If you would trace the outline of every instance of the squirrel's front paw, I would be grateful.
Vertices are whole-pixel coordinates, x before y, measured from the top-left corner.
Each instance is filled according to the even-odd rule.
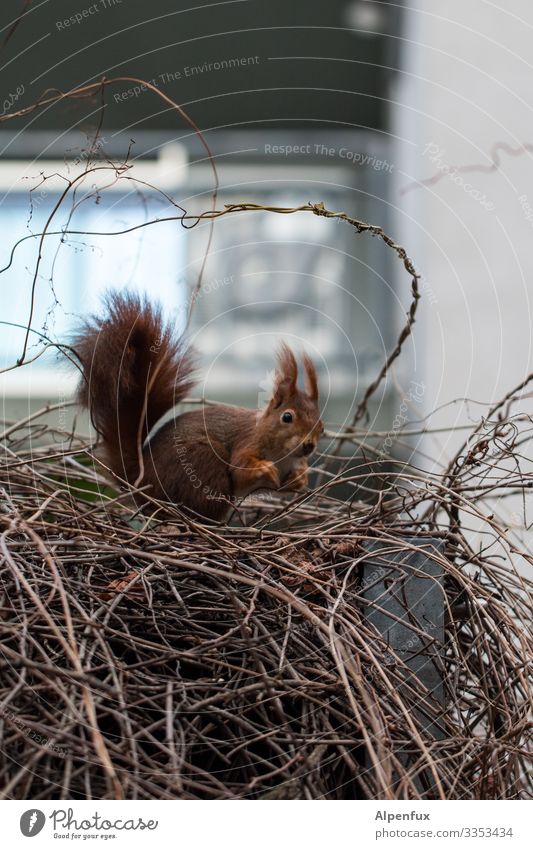
[[[267,460],[258,462],[258,463],[254,470],[257,477],[258,484],[262,484],[268,486],[268,488],[274,488],[276,489],[280,487],[280,480],[278,471],[276,465],[272,462]]]
[[[255,458],[248,459],[245,465],[234,463],[232,474],[234,489],[234,494],[240,497],[244,497],[254,491],[261,489],[278,489],[280,485],[280,478],[275,464],[267,460],[259,460]]]
[[[299,491],[305,490],[308,486],[308,468],[306,463],[305,466],[300,466],[294,467],[284,480],[282,482],[282,490]]]

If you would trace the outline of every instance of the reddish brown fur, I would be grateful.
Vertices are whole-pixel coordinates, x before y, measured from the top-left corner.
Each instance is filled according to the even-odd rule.
[[[89,408],[95,426],[102,438],[106,459],[114,475],[136,485],[146,487],[151,496],[171,501],[205,517],[220,519],[227,514],[233,502],[258,489],[304,489],[307,483],[307,457],[315,449],[322,430],[318,406],[318,389],[315,369],[309,357],[303,357],[307,392],[297,389],[298,369],[293,352],[284,344],[279,348],[273,397],[264,412],[220,405],[178,415],[154,433],[142,450],[144,439],[158,419],[185,397],[193,385],[191,378],[193,363],[191,354],[163,321],[160,310],[132,295],[113,294],[107,297],[107,316],[101,321],[93,317],[83,327],[74,343],[85,374],[78,392],[79,403]],[[288,424],[282,423],[283,412],[290,412],[293,420]]]
[[[313,402],[317,402],[319,395],[317,373],[314,364],[308,355],[305,352],[302,356],[305,372],[305,379],[306,391],[308,395]]]
[[[190,377],[194,368],[191,354],[183,350],[181,340],[176,338],[171,327],[164,323],[160,309],[132,294],[111,293],[105,298],[107,317],[103,321],[93,316],[83,326],[73,344],[83,368],[83,377],[78,390],[78,402],[90,410],[93,425],[102,438],[109,466],[117,476],[133,482],[139,473],[139,449],[151,428],[165,412],[186,396],[194,384]]]

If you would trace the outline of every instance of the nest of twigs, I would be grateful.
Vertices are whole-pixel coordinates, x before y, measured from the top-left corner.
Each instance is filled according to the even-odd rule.
[[[273,503],[241,512],[233,527],[195,523],[172,508],[149,518],[138,515],[121,494],[101,488],[98,466],[85,465],[87,445],[77,438],[59,446],[48,437],[65,438],[40,423],[39,415],[22,425],[5,427],[2,465],[0,654],[2,667],[0,702],[1,785],[6,798],[183,798],[187,799],[516,798],[529,796],[531,785],[528,755],[531,695],[527,674],[532,595],[514,560],[530,556],[507,537],[485,500],[524,486],[515,462],[509,469],[510,440],[518,440],[519,424],[484,424],[447,477],[423,476],[404,466],[391,472],[376,455],[373,474],[387,494],[372,505],[349,506],[328,496],[330,478],[289,506]],[[371,612],[387,606],[387,592],[405,607],[405,620],[424,638],[410,654],[430,653],[441,683],[434,690],[408,671],[409,652],[397,652]],[[404,589],[418,538],[423,536],[430,559],[436,565],[444,622],[432,632],[410,607]],[[382,594],[369,593],[368,565],[378,546],[385,571]],[[465,527],[466,518],[475,519],[482,544],[474,546]],[[417,504],[424,514],[417,522],[413,517]]]

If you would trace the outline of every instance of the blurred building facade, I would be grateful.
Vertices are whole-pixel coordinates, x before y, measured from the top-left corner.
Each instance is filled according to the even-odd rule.
[[[185,230],[176,218],[182,206],[192,215],[212,206],[213,171],[203,143],[172,107],[139,81],[145,80],[184,107],[202,131],[216,161],[219,183],[217,205],[246,201],[275,206],[295,206],[311,201],[391,229],[393,170],[390,128],[390,89],[400,61],[399,7],[360,0],[261,3],[254,0],[233,0],[213,5],[161,2],[152,15],[141,2],[104,2],[77,9],[62,0],[51,11],[38,8],[21,18],[7,45],[12,54],[4,79],[15,108],[40,98],[44,88],[64,91],[106,77],[122,77],[102,94],[41,109],[0,127],[0,215],[4,224],[3,321],[0,355],[4,366],[15,362],[23,345],[34,280],[35,290],[29,351],[31,357],[47,341],[65,341],[81,315],[97,308],[102,291],[109,287],[141,289],[161,301],[181,327],[210,237],[207,223]],[[272,352],[280,336],[312,355],[319,366],[328,419],[349,422],[356,401],[378,371],[394,341],[396,319],[409,299],[398,295],[392,256],[378,240],[356,235],[348,225],[302,213],[293,216],[256,213],[218,220],[189,332],[201,355],[206,379],[200,390],[207,396],[247,404],[262,403],[272,367]],[[71,396],[75,378],[50,352],[30,366],[10,372],[3,379],[4,399],[20,413],[44,400]],[[35,277],[40,233],[66,184],[85,168],[91,147],[98,166],[128,161],[124,180],[108,170],[85,179],[64,201],[54,218]],[[371,424],[385,427],[391,416],[395,387],[390,380],[374,402]],[[32,56],[31,74],[24,61],[25,50]],[[19,242],[10,265],[10,250]]]

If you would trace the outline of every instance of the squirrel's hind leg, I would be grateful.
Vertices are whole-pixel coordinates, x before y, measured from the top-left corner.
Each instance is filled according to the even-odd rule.
[[[231,509],[233,488],[229,467],[229,455],[223,444],[204,437],[193,441],[165,439],[153,446],[144,483],[154,478],[154,495],[172,502],[204,517],[216,520],[223,520]]]

